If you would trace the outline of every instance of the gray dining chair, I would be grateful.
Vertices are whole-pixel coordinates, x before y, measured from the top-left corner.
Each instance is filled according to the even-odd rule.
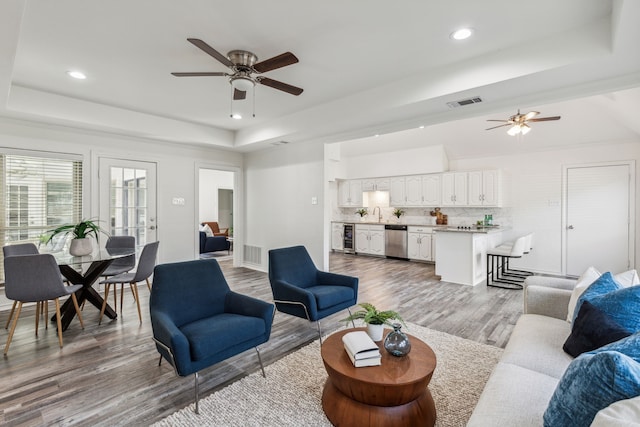
[[[150,290],[151,286],[149,279],[153,272],[156,261],[159,242],[153,242],[145,245],[142,250],[136,271],[123,273],[110,277],[100,282],[105,285],[105,293],[102,308],[100,313],[99,324],[100,324],[106,308],[109,291],[112,284],[114,285],[114,300],[117,292],[117,284],[121,284],[120,307],[121,315],[122,313],[124,285],[128,283],[136,303],[140,322],[142,322],[140,303],[137,287],[137,283],[145,280]]]
[[[39,251],[35,244],[31,243],[24,243],[20,244],[7,245],[3,247],[3,255],[5,258],[11,256],[28,255],[32,255],[39,254]],[[17,305],[17,301],[14,301],[11,308],[9,316],[5,325],[5,329],[8,329],[9,326]],[[38,332],[38,327],[39,315],[41,312],[40,302],[37,302],[36,317],[36,337]],[[45,317],[47,316],[45,313]]]
[[[135,254],[134,254],[113,260],[101,276],[108,277],[128,272],[135,268],[136,261]],[[105,247],[107,250],[112,249],[135,249],[135,236],[110,236],[106,242]]]
[[[78,318],[83,329],[85,329],[76,297],[75,292],[81,289],[83,285],[75,285],[65,286],[59,273],[59,269],[55,259],[52,254],[29,254],[4,257],[5,283],[5,294],[8,299],[18,302],[3,354],[7,355],[22,307],[25,302],[38,302],[54,300],[56,308],[57,331],[60,348],[63,346],[60,304],[59,298],[65,296],[71,296]]]

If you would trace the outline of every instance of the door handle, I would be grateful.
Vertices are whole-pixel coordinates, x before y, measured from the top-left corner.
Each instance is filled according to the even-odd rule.
[[[567,229],[572,230],[574,229],[574,226],[573,225],[569,225],[567,228]]]
[[[156,226],[153,226],[153,225],[148,228],[151,230],[155,230],[156,228]]]

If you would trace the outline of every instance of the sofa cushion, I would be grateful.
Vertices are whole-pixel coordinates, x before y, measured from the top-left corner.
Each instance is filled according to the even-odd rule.
[[[354,299],[354,291],[352,288],[344,286],[326,285],[319,285],[317,286],[311,286],[306,288],[306,290],[312,293],[316,299],[317,309],[322,310],[350,300]]]
[[[630,335],[629,331],[621,326],[605,312],[594,306],[588,301],[584,301],[573,325],[571,334],[563,346],[564,351],[575,358],[582,353],[597,349],[607,344],[617,341]]]
[[[569,366],[555,390],[548,407],[544,414],[544,426],[582,427],[590,425],[598,411],[603,409],[617,401],[640,396],[640,364],[630,357],[617,351],[597,351],[584,354],[574,360]]]
[[[518,427],[540,426],[543,414],[556,387],[559,380],[541,373],[525,368],[507,363],[499,362],[491,375],[469,420],[467,427],[519,426]]]
[[[597,413],[590,427],[640,427],[640,397],[634,397],[636,398],[627,399],[616,402],[601,410]]]
[[[567,321],[572,323],[576,315],[576,305],[579,298],[586,289],[602,275],[595,267],[591,266],[579,277],[577,282],[573,290],[569,303],[568,308]]]
[[[558,319],[536,314],[524,314],[518,320],[501,359],[502,362],[509,363],[533,370],[555,378],[560,379],[573,358],[561,349],[571,332],[571,326],[563,319]]]

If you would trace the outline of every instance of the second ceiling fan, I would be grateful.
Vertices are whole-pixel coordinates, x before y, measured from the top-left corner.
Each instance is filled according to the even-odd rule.
[[[559,120],[561,116],[540,117],[536,119],[536,116],[541,113],[536,111],[532,111],[525,114],[521,114],[519,108],[517,113],[506,120],[492,119],[486,121],[503,122],[503,124],[486,129],[489,130],[507,126],[511,126],[507,131],[508,134],[513,136],[520,134],[524,135],[530,131],[529,122],[535,122]]]
[[[232,50],[225,56],[200,39],[188,38],[189,42],[231,69],[232,73],[222,72],[176,72],[170,73],[177,77],[218,76],[227,76],[234,90],[233,100],[245,100],[247,91],[254,87],[256,83],[274,88],[296,96],[302,93],[304,89],[262,76],[256,75],[280,68],[299,62],[297,57],[292,52],[287,52],[266,60],[259,62],[257,56],[249,51],[239,50]]]

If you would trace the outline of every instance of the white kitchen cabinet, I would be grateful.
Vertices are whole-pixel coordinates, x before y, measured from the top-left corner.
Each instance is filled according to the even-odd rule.
[[[396,207],[401,207],[406,205],[405,179],[405,177],[395,177],[390,179],[390,187],[389,202],[391,206]]]
[[[432,235],[432,227],[426,227],[408,226],[408,258],[413,260],[432,261],[434,260],[433,254]]]
[[[469,206],[489,206],[500,207],[502,203],[501,192],[501,172],[498,170],[485,170],[483,171],[476,171],[468,172],[468,202]]]
[[[441,205],[441,178],[439,174],[430,174],[432,175],[414,176],[408,176],[405,180],[405,206],[428,206],[435,207]]]
[[[331,246],[332,250],[337,251],[344,251],[344,223],[332,223]]]
[[[357,224],[355,226],[355,239],[356,253],[362,254],[383,255],[385,254],[385,234],[383,225]]]
[[[362,191],[389,191],[390,187],[390,178],[377,178],[373,179],[362,179]]]
[[[442,206],[466,206],[468,202],[468,183],[467,185],[468,176],[468,172],[449,172],[441,174],[442,184]]]
[[[344,180],[338,182],[338,206],[343,207],[359,207],[363,206],[362,184],[362,180]]]

